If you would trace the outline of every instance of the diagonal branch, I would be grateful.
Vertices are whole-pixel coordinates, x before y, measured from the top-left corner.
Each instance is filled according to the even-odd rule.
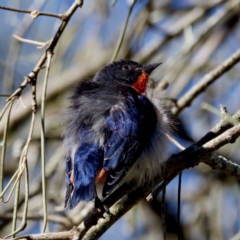
[[[240,50],[236,52],[227,59],[219,66],[207,74],[193,87],[183,96],[177,101],[176,106],[172,108],[172,113],[176,115],[178,115],[185,107],[189,106],[196,97],[197,96],[201,93],[212,83],[235,65],[240,61]]]
[[[213,158],[214,154],[212,153],[223,146],[229,143],[233,143],[240,135],[239,110],[234,116],[228,116],[228,119],[232,118],[229,125],[226,124],[226,120],[223,120],[213,128],[213,130],[207,134],[198,142],[179,153],[169,158],[166,162],[166,166],[168,177],[165,184],[167,184],[176,176],[185,169],[196,166],[201,162],[205,162],[213,168],[217,168],[227,174],[235,176],[240,180],[240,167],[236,164],[229,162],[225,159],[224,160],[225,165],[220,166],[218,161],[216,161],[216,157]],[[21,237],[21,239],[68,239],[97,239],[113,224],[130,209],[142,199],[146,197],[156,185],[164,180],[164,174],[160,174],[151,184],[145,184],[144,186],[133,189],[136,186],[135,183],[125,184],[121,186],[103,202],[110,208],[111,214],[103,217],[98,211],[93,211],[84,222],[79,225],[78,228],[73,228],[72,230],[65,232],[38,234]],[[227,116],[226,109],[222,106],[223,119],[225,113]],[[210,137],[208,136],[213,136],[211,140],[207,141]],[[225,127],[221,128],[220,123]],[[216,134],[211,135],[212,131]],[[213,160],[209,160],[210,156]]]
[[[173,156],[166,161],[166,169],[168,169],[168,177],[167,184],[176,176],[185,169],[196,166],[201,162],[207,162],[207,164],[210,164],[208,160],[210,157],[212,152],[216,150],[229,143],[233,143],[240,135],[240,123],[239,123],[217,136],[210,141],[199,146],[199,142],[193,145],[181,152]],[[98,220],[97,226],[90,226],[84,221],[79,227],[80,232],[80,236],[84,239],[98,238],[113,224],[123,215],[131,208],[135,205],[142,199],[146,197],[151,191],[159,182],[163,181],[163,174],[156,179],[155,179],[153,183],[149,185],[149,184],[139,188],[139,187],[135,189],[125,196],[120,200],[110,209],[111,215],[106,217],[105,219],[95,219],[95,224]],[[231,162],[229,166],[230,167],[222,168],[221,169],[224,173],[233,175],[240,179],[240,171],[236,171],[240,166],[233,166]],[[213,162],[211,166],[214,168],[220,163]],[[200,142],[203,142],[202,138]],[[119,190],[117,188],[116,192]]]
[[[33,19],[37,18],[39,16],[44,16],[53,17],[61,19],[63,18],[63,14],[56,14],[44,12],[40,12],[35,10],[26,10],[18,9],[2,6],[0,6],[0,9],[5,10],[16,12],[22,13],[26,13],[30,14]]]
[[[39,72],[43,67],[47,59],[47,53],[49,52],[52,54],[59,40],[69,21],[71,17],[77,9],[83,5],[83,0],[75,0],[71,7],[69,8],[67,12],[63,14],[62,21],[62,22],[55,35],[50,45],[46,50],[39,61],[34,68],[25,78],[21,85],[7,100],[7,102],[12,100],[11,99],[17,96],[18,98],[21,94],[23,89],[30,83],[36,80]],[[36,111],[36,108],[33,107],[33,111]],[[34,103],[33,101],[33,105],[37,105]]]

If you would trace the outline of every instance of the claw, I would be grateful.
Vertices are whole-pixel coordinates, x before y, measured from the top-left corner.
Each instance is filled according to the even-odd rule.
[[[96,208],[99,212],[106,213],[109,215],[110,215],[110,212],[108,207],[106,206],[108,205],[103,204],[103,203],[96,195],[95,200],[95,210]]]

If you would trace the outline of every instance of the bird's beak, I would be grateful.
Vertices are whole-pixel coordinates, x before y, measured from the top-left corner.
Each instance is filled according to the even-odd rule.
[[[148,75],[150,75],[153,70],[158,67],[161,63],[153,63],[155,64],[150,64],[139,68],[136,70],[140,70]]]

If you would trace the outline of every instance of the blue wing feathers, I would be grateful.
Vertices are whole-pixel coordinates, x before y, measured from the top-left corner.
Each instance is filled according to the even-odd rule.
[[[100,148],[99,149],[99,144],[94,143],[90,144],[82,144],[78,149],[75,154],[74,159],[74,175],[76,183],[75,185],[76,189],[82,185],[87,186],[85,185],[89,185],[96,176],[101,158],[102,158],[102,152]]]
[[[90,201],[94,199],[96,195],[95,190],[94,184],[90,184],[92,185],[84,186],[79,187],[81,188],[75,189],[74,189],[72,197],[70,203],[70,209],[72,209],[81,201]]]
[[[74,165],[73,167],[75,184],[72,196],[70,203],[70,209],[74,208],[80,201],[88,201],[93,200],[96,195],[95,186],[95,179],[97,175],[100,165],[103,160],[103,150],[98,143],[91,141],[94,135],[93,131],[89,128],[82,128],[80,131],[80,139],[81,144],[77,150],[74,155]]]
[[[85,121],[79,122],[80,126],[79,133],[79,145],[74,155],[72,160],[67,159],[66,168],[66,174],[67,190],[65,204],[70,204],[70,208],[74,208],[80,201],[89,201],[94,199],[96,195],[95,184],[95,180],[101,166],[108,171],[107,177],[102,194],[104,197],[111,193],[128,171],[140,155],[150,138],[157,122],[157,118],[156,113],[151,103],[146,97],[135,92],[132,88],[128,88],[126,92],[120,94],[120,97],[116,96],[117,102],[108,105],[111,107],[105,111],[104,115],[100,115],[105,117],[105,126],[101,137],[105,139],[103,145],[96,141],[95,134],[92,127],[95,122],[87,121],[90,125],[84,125]],[[72,177],[72,170],[74,172]],[[72,181],[74,177],[74,184]]]
[[[109,171],[103,191],[103,195],[104,197],[111,193],[115,187],[125,175],[137,159],[141,153],[149,139],[157,123],[157,117],[152,105],[147,99],[146,97],[140,98],[132,96],[129,96],[110,109],[106,115],[106,126],[108,130],[108,137],[104,146],[104,159],[103,168]]]
[[[72,162],[70,156],[68,156],[66,160],[66,172],[65,176],[66,182],[67,191],[66,191],[64,207],[66,208],[69,204],[69,202],[71,198],[71,194],[73,190],[73,183],[72,185],[70,178],[71,180],[72,166]]]

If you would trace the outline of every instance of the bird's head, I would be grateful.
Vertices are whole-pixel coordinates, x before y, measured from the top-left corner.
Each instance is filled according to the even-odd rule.
[[[115,82],[123,84],[131,85],[136,91],[140,93],[144,93],[148,82],[148,78],[150,74],[154,69],[160,65],[160,63],[146,65],[144,66],[134,61],[130,60],[119,60],[121,61],[116,61],[106,66],[99,71],[94,78],[95,81],[104,81],[110,84],[112,83],[110,82]]]

